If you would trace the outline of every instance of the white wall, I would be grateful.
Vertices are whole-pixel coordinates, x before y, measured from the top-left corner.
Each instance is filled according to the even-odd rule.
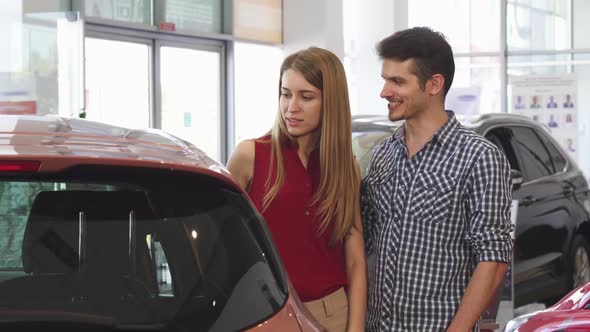
[[[314,46],[325,48],[333,52],[342,60],[344,56],[343,25],[343,5],[342,0],[283,0],[283,34],[284,52],[285,56],[307,47]]]
[[[387,114],[386,104],[379,96],[383,83],[381,76],[381,62],[378,57],[375,48],[377,42],[397,31],[407,27],[407,0],[373,0],[370,7],[364,0],[345,0],[346,23],[356,27],[345,36],[347,58],[349,87],[351,95],[351,106],[353,114]]]
[[[371,0],[370,5],[364,0],[283,0],[283,20],[284,52],[285,56],[306,47],[315,46],[326,48],[337,54],[345,64],[351,99],[351,106],[353,114],[387,114],[386,105],[379,96],[382,85],[381,72],[381,62],[376,55],[375,46],[377,42],[396,31],[407,27],[407,14],[408,0]]]

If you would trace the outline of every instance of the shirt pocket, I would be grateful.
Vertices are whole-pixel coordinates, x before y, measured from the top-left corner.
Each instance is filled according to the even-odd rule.
[[[379,221],[391,214],[391,204],[393,192],[392,190],[393,186],[393,169],[381,169],[367,175],[367,176],[364,180],[366,188],[366,194],[368,197],[364,198],[371,202],[370,204],[377,220],[374,220],[379,223]]]
[[[446,221],[449,217],[449,213],[453,204],[455,182],[453,178],[433,172],[422,172],[418,177],[413,193],[411,203],[413,207],[413,215],[420,220],[424,222],[431,222],[438,223]]]

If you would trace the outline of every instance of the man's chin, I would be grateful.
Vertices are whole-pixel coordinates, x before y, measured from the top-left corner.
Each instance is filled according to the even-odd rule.
[[[397,113],[390,112],[388,115],[389,120],[393,122],[398,121],[403,119],[403,117],[399,114],[395,114]]]

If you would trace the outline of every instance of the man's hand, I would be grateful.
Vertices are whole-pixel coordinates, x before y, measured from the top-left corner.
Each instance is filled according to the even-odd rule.
[[[458,310],[446,331],[449,332],[469,332],[473,327],[482,314],[495,293],[497,288],[503,279],[508,269],[508,263],[500,262],[479,262],[467,287]]]

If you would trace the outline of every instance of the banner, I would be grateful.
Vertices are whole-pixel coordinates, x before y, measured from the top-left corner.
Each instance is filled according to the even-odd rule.
[[[524,115],[547,126],[550,130],[552,135],[567,152],[577,161],[578,141],[578,119],[576,95],[577,91],[577,83],[575,73],[565,74],[518,76],[512,78],[512,98],[509,108],[512,113]]]

